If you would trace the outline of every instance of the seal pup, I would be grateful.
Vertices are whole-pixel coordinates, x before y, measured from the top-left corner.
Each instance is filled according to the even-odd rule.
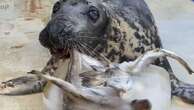
[[[156,59],[164,56],[172,58],[176,60],[185,67],[188,72],[193,71],[185,61],[181,58],[175,54],[169,51],[163,49],[159,50],[150,51],[139,57],[134,61],[120,63],[115,65],[110,68],[103,67],[96,63],[96,69],[92,71],[86,72],[81,74],[77,74],[77,72],[73,72],[73,76],[78,76],[77,78],[73,77],[70,78],[77,79],[70,83],[59,78],[53,77],[48,75],[44,75],[40,72],[33,71],[32,73],[42,77],[48,80],[62,89],[67,100],[65,108],[69,110],[78,110],[82,109],[87,110],[93,109],[104,110],[104,109],[109,110],[109,109],[114,110],[148,110],[154,109],[155,110],[164,110],[168,109],[171,101],[171,90],[169,77],[168,72],[161,68],[150,64]],[[77,71],[75,70],[79,67],[78,63],[80,59],[86,61],[86,57],[82,55],[78,52],[74,52],[73,58],[75,62],[73,67],[73,71]],[[87,59],[87,63],[84,64],[92,65],[95,59]],[[133,101],[134,103],[136,99],[140,99],[139,104],[133,105]],[[82,86],[77,86],[73,84],[74,82],[79,83]],[[160,84],[159,89],[156,85]],[[78,81],[83,78],[82,82]],[[162,100],[157,103],[158,99]],[[142,98],[147,99],[142,101]]]

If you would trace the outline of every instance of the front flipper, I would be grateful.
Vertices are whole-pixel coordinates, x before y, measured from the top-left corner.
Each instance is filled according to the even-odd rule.
[[[23,95],[36,93],[43,92],[43,90],[47,82],[47,81],[43,79],[38,76],[33,74],[34,71],[30,71],[28,75],[21,77],[13,79],[0,83],[0,95]],[[66,65],[67,65],[69,60],[65,60],[69,58],[65,58],[58,56],[52,56],[45,67],[41,70],[40,74],[45,74],[54,75],[57,68],[63,68],[65,64]],[[38,72],[37,70],[36,72]]]
[[[0,95],[25,95],[29,94],[38,93],[42,92],[45,85],[46,85],[47,81],[44,80],[35,75],[25,75],[27,76],[20,77],[13,79],[0,83]]]

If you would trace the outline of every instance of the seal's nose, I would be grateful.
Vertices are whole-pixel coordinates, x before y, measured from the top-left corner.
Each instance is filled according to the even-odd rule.
[[[40,33],[39,36],[39,40],[42,46],[50,48],[48,47],[51,47],[51,45],[49,41],[49,37],[48,39],[49,35],[47,28],[48,27],[44,28]]]
[[[63,21],[56,19],[58,20],[53,20],[49,22],[45,29],[43,30],[42,31],[39,36],[40,43],[45,47],[50,48],[54,48],[58,49],[60,48],[64,48],[66,44],[65,44],[67,41],[72,39],[74,35],[73,30],[71,23],[72,22],[64,21],[63,19]]]
[[[51,22],[49,25],[49,35],[53,37],[63,37],[65,39],[69,37],[73,34],[73,31],[71,23],[67,22],[68,21],[64,22],[65,21],[62,22],[59,21],[55,22]]]

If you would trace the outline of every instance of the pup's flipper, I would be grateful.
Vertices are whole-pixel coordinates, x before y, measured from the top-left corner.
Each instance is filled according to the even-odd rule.
[[[38,93],[42,92],[44,87],[46,83],[46,80],[44,80],[40,78],[35,75],[25,75],[27,76],[20,77],[13,79],[3,82],[0,83],[0,95],[25,95],[29,94]]]
[[[38,75],[37,77],[37,72],[40,74],[45,74],[54,75],[57,68],[63,68],[63,64],[64,65],[68,64],[68,60],[65,60],[68,58],[62,58],[58,56],[52,56],[49,61],[48,61],[46,66],[40,72],[34,70],[28,73],[31,73],[25,76],[16,78],[0,83],[0,95],[21,95],[37,93],[42,92],[47,82],[46,80],[41,78]]]

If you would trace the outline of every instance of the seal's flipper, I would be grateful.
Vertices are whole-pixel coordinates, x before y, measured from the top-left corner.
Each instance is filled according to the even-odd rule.
[[[174,74],[170,65],[166,57],[163,58],[158,60],[156,64],[162,67],[163,67],[169,72],[171,85],[172,93],[171,91],[172,96],[176,96],[180,98],[185,102],[187,103],[194,104],[194,86],[193,84],[189,84],[179,80]],[[190,74],[193,73],[193,70],[187,68],[188,66],[188,64],[184,65],[184,63],[181,63],[182,62],[180,59],[180,63],[186,68],[187,70]]]
[[[179,85],[175,86],[177,87],[172,88],[172,95],[180,97],[183,101],[187,103],[194,104],[194,85],[190,84],[187,84],[183,82],[179,81],[179,82],[174,83]]]
[[[35,75],[29,75],[27,76],[28,75],[21,77],[13,79],[0,83],[0,95],[23,95],[37,93],[42,92],[44,87],[46,83],[46,81],[42,79],[41,79]]]
[[[166,57],[168,57],[172,58],[176,60],[186,69],[189,74],[193,74],[194,72],[185,60],[180,57],[174,53],[170,51],[163,49],[157,49],[148,52],[142,56],[135,60],[134,65],[129,65],[133,67],[133,72],[141,71],[144,67],[149,65],[150,64],[155,60],[157,59],[156,63],[155,64],[159,66],[163,67],[169,72],[170,76],[171,85],[172,91],[172,95],[180,97],[183,101],[187,103],[194,104],[194,85],[185,83],[179,80],[174,74]]]
[[[136,59],[133,63],[134,64],[129,65],[129,67],[130,71],[135,73],[136,72],[142,71],[145,68],[151,64],[158,59],[162,59],[160,64],[164,64],[159,66],[161,66],[165,65],[169,64],[166,58],[164,57],[168,57],[173,59],[177,61],[187,70],[189,74],[193,74],[194,72],[194,71],[184,59],[172,52],[164,49],[154,49],[154,50],[146,52],[145,54]],[[164,68],[169,72],[173,72],[172,71],[171,68],[167,68],[168,67]],[[170,73],[172,74],[174,73]]]

